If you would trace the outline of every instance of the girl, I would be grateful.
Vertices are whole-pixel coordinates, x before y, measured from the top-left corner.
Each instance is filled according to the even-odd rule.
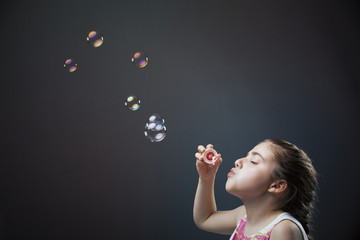
[[[214,184],[215,176],[222,159],[220,153],[215,156],[214,165],[205,163],[201,155],[206,150],[203,146],[199,146],[196,155],[196,165],[199,176],[199,180],[194,202],[193,217],[196,225],[203,230],[221,234],[232,234],[230,239],[235,240],[239,239],[244,240],[254,239],[261,240],[303,240],[312,239],[309,234],[310,228],[311,212],[316,193],[317,183],[316,172],[309,157],[303,151],[287,141],[275,139],[267,139],[254,147],[246,156],[235,161],[235,167],[230,170],[226,184],[226,191],[240,198],[244,205],[229,211],[217,211],[214,194]],[[214,147],[209,143],[207,149]]]

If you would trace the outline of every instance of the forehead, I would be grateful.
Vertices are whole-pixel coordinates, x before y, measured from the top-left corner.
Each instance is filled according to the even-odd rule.
[[[251,151],[252,152],[256,152],[262,155],[265,160],[269,160],[270,161],[274,159],[274,154],[270,143],[266,142],[262,142],[255,146]]]

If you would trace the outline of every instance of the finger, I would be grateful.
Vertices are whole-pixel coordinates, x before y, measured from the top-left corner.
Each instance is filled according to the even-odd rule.
[[[203,153],[205,151],[205,147],[203,145],[199,145],[198,147],[198,151],[201,153]]]
[[[202,162],[204,162],[204,160],[201,154],[200,153],[196,153],[195,156],[197,161]]]
[[[220,164],[222,161],[221,154],[218,154],[215,159],[214,161],[214,165],[220,165]]]
[[[209,148],[213,148],[213,145],[211,144],[209,144],[205,147],[208,149]]]
[[[205,162],[203,159],[203,158],[198,159],[197,157],[196,162],[196,164],[204,164]]]

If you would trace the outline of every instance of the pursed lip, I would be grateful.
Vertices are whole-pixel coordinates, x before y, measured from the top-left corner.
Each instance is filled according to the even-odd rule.
[[[228,176],[234,175],[235,173],[234,168],[232,168],[228,174]]]

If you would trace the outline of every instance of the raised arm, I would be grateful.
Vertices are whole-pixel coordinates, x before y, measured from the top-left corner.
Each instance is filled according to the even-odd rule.
[[[201,144],[198,148],[199,152],[195,154],[197,170],[199,174],[199,180],[194,202],[193,215],[195,224],[201,229],[207,231],[222,234],[232,234],[240,218],[245,214],[245,210],[243,206],[237,208],[229,211],[217,211],[216,203],[214,193],[214,185],[216,173],[222,161],[220,153],[216,157],[214,165],[205,163],[200,154],[206,150]],[[213,147],[210,143],[206,148],[211,148]]]

